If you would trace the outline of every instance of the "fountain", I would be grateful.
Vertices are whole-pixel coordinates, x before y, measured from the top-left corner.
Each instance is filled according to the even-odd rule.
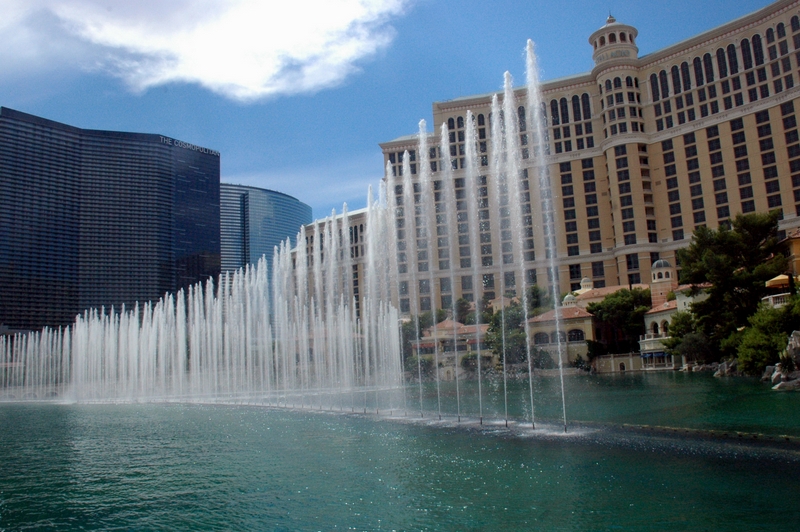
[[[365,226],[351,223],[346,204],[341,215],[333,213],[275,249],[272,282],[266,278],[266,261],[179,293],[130,309],[93,309],[76,318],[74,326],[0,339],[0,356],[6,368],[1,385],[5,398],[59,398],[82,402],[246,402],[299,408],[374,411],[407,409],[407,397],[399,348],[399,313],[392,303],[398,300],[397,228],[406,228],[407,254],[434,258],[434,237],[446,237],[449,260],[454,261],[457,253],[468,266],[476,295],[480,286],[481,246],[485,241],[483,208],[493,207],[512,236],[504,238],[501,274],[505,290],[507,272],[514,276],[523,307],[527,352],[531,352],[527,310],[526,241],[537,226],[549,238],[548,247],[555,250],[550,183],[547,174],[545,132],[533,44],[528,42],[527,112],[520,113],[510,74],[505,74],[503,92],[492,99],[490,163],[481,164],[474,114],[466,112],[464,153],[456,154],[445,148],[452,133],[444,123],[438,139],[428,134],[424,120],[419,123],[418,166],[412,170],[412,156],[406,151],[399,176],[393,176],[389,166],[377,200],[369,190]],[[419,301],[423,283],[429,292],[435,283],[434,268],[412,269],[407,274],[412,317],[420,314]],[[484,373],[479,331],[475,328],[478,423],[484,420]],[[456,419],[462,420],[462,384],[458,351],[455,355]],[[443,419],[438,341],[434,356],[438,419]],[[422,362],[418,355],[416,372],[420,416],[425,417]],[[453,168],[460,159],[462,171],[460,196],[467,207],[457,207]],[[503,352],[504,421],[508,424],[507,360]],[[529,421],[535,429],[534,381],[529,377]],[[361,292],[350,282],[353,267],[363,267]],[[543,205],[543,226],[536,225],[529,205]],[[567,429],[563,373],[561,383],[564,425]],[[442,159],[434,181],[431,160]],[[436,298],[429,298],[431,313],[437,314]],[[449,270],[451,287],[455,284],[454,265]],[[550,270],[556,272],[556,257],[551,254]],[[535,371],[528,355],[528,376]],[[554,300],[558,300],[557,284],[553,282]],[[422,335],[417,323],[416,342]],[[490,176],[481,173],[489,165]],[[433,201],[441,193],[445,201]]]

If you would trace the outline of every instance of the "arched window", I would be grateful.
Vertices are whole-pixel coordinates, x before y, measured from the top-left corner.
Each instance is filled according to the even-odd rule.
[[[738,73],[738,61],[737,57],[736,48],[734,44],[730,44],[727,48],[728,62],[730,69],[731,76]]]
[[[583,120],[591,120],[590,98],[588,93],[584,93],[581,98],[582,107],[583,113]]]
[[[800,18],[797,16],[793,16],[790,22],[792,31],[795,32],[800,30]]]
[[[612,89],[612,84],[610,79],[608,80],[606,80],[605,85],[606,91],[611,91]]]
[[[634,38],[633,34],[629,34],[629,39],[630,43],[634,44]]]
[[[662,70],[659,75],[661,93],[663,98],[669,98],[669,91],[668,80],[667,76],[666,71]]]
[[[633,79],[631,76],[627,76],[629,77],[626,77],[626,87],[633,87]]]
[[[773,43],[775,40],[775,34],[774,29],[770,28],[766,30],[765,36],[768,44],[769,43]]]
[[[600,45],[603,46],[606,44],[604,35],[603,37],[602,35],[600,38]]]
[[[659,92],[658,81],[656,74],[651,74],[650,81],[652,96],[654,102],[659,100],[660,98]]]
[[[634,78],[634,84],[637,89],[639,87],[638,78]]]
[[[753,50],[753,55],[756,65],[762,65],[764,62],[764,55],[762,43],[760,35],[757,34],[752,37],[751,42]]]
[[[664,278],[663,277],[663,273],[662,272],[658,272],[657,274],[657,278],[660,279]]]
[[[599,92],[602,96],[603,91],[603,87],[602,83],[598,85],[599,91]]]
[[[681,83],[679,70],[678,66],[673,66],[671,69],[671,74],[674,94],[679,94],[681,91]]]
[[[571,100],[572,105],[573,117],[574,121],[578,121],[582,120],[581,113],[580,100],[578,96],[574,95]]]
[[[720,78],[724,78],[728,75],[727,71],[727,67],[725,51],[721,48],[716,51],[717,64]]]
[[[539,332],[541,333],[536,333],[534,336],[534,343],[535,345],[539,345],[548,344],[549,342],[549,336],[547,333]]]
[[[563,124],[568,124],[569,122],[568,103],[565,97],[560,99],[561,122]]]
[[[518,109],[519,131],[526,131],[526,114],[524,106],[519,106]]]
[[[693,65],[694,69],[696,86],[700,86],[704,84],[704,79],[703,75],[702,62],[700,58],[696,57],[693,61]]]
[[[552,122],[553,125],[559,125],[559,111],[558,104],[557,100],[553,99],[550,103]]]
[[[477,118],[478,124],[478,126],[485,126],[485,118],[483,114],[479,114]]]
[[[571,329],[568,333],[568,342],[581,342],[585,340],[585,335],[583,330],[579,329]]]
[[[616,35],[615,33],[611,33],[609,36],[609,44],[617,42]]]
[[[566,334],[564,331],[558,331],[558,333],[554,331],[550,335],[550,339],[551,343],[566,342],[567,339]]]
[[[448,129],[451,131],[455,129],[455,122],[453,118],[449,118],[447,122],[448,126]]]
[[[709,53],[706,53],[703,58],[703,62],[706,76],[706,81],[710,83],[714,81],[715,78],[714,75],[712,58]]]
[[[784,38],[786,35],[785,26],[783,23],[779,23],[776,28],[778,38]]]
[[[748,39],[743,39],[741,42],[741,46],[743,65],[744,70],[752,69],[753,65],[750,43]]]
[[[683,62],[681,66],[681,73],[683,84],[683,89],[688,92],[691,88],[691,82],[690,71],[689,66],[687,62]]]
[[[668,336],[669,330],[669,323],[668,321],[664,321],[662,324],[662,329],[664,336]]]
[[[656,335],[658,335],[659,331],[659,327],[658,323],[654,322],[653,321],[651,329],[653,334]]]
[[[627,41],[626,34],[621,32],[620,37],[621,42],[625,42]]]
[[[614,87],[615,88],[621,88],[622,86],[622,82],[620,77],[615,77],[613,81]]]
[[[458,129],[462,129],[464,126],[464,118],[460,116],[458,117],[457,118],[457,125]]]

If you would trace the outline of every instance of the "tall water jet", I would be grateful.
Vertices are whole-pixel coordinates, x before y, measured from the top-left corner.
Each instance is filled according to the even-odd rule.
[[[419,215],[423,223],[420,235],[424,244],[424,249],[418,249],[418,261],[422,259],[419,255],[423,254],[428,265],[427,272],[428,291],[435,293],[435,280],[432,267],[434,246],[432,242],[435,232],[435,225],[432,213],[430,211],[430,198],[434,197],[434,191],[431,177],[430,156],[428,149],[428,136],[425,120],[420,120],[418,134],[418,153],[420,190],[425,199],[421,203]],[[436,297],[431,297],[430,311],[433,316],[432,335],[434,339],[434,366],[437,395],[437,410],[438,418],[441,419],[441,389],[439,365],[439,349],[436,304]],[[417,351],[419,357],[419,344]]]
[[[486,183],[479,180],[487,178],[479,176],[477,152],[477,138],[474,120],[474,116],[471,111],[467,111],[465,129],[465,147],[466,177],[465,188],[467,192],[467,216],[469,228],[470,252],[470,257],[473,286],[478,286],[478,270],[481,253],[479,253],[482,244],[479,240],[479,226],[481,222],[479,216],[477,191],[479,186]],[[480,305],[474,300],[475,308],[476,342],[476,362],[478,381],[479,421],[483,424],[482,370],[481,349],[479,338],[479,333],[481,318]]]
[[[534,164],[539,183],[539,188],[546,190],[548,199],[544,202],[539,202],[548,219],[544,226],[550,225],[550,230],[545,230],[545,236],[548,240],[548,247],[551,251],[549,265],[550,275],[552,279],[552,296],[554,304],[554,313],[556,328],[558,362],[562,404],[564,431],[567,431],[566,401],[563,366],[564,354],[564,348],[561,336],[560,294],[558,292],[558,273],[556,253],[555,224],[551,219],[553,210],[552,199],[552,184],[550,179],[546,157],[546,122],[540,88],[540,81],[538,64],[533,41],[528,39],[526,49],[527,101],[528,108],[531,115],[531,129],[534,136]]]
[[[453,176],[454,154],[444,147],[448,146],[451,133],[448,131],[447,123],[443,122],[440,131],[440,148],[441,164],[440,168],[442,175],[443,208],[445,209],[447,239],[448,261],[450,274],[451,292],[455,287],[454,277],[456,246],[452,232],[454,228],[458,228],[458,222],[456,204],[456,196]],[[456,387],[457,417],[460,422],[461,416],[461,401],[457,361],[458,356],[457,345],[457,334],[454,328],[453,335],[453,346],[456,365],[454,372]],[[452,307],[455,311],[455,301]]]
[[[416,223],[416,193],[412,178],[409,151],[404,151],[401,169],[402,176],[403,218],[403,224],[402,228],[406,234],[407,252],[412,258],[417,256],[417,244],[415,235]],[[419,285],[417,280],[416,261],[404,261],[411,265],[408,269],[410,281],[407,289],[410,297],[410,311],[415,327],[415,337],[416,345],[419,346],[421,334],[419,324]],[[422,363],[418,347],[417,349],[417,362],[419,394],[420,417],[424,417],[422,377]],[[404,252],[398,251],[398,255]],[[399,259],[400,263],[405,262]]]
[[[528,368],[531,416],[531,426],[535,428],[534,378],[531,351],[530,327],[528,322],[529,314],[529,306],[526,282],[526,271],[523,251],[526,237],[526,227],[530,227],[530,235],[532,238],[532,215],[530,211],[522,215],[522,194],[526,192],[521,187],[529,188],[528,180],[524,178],[521,166],[522,155],[520,145],[520,136],[526,128],[526,124],[519,120],[520,116],[524,120],[525,114],[518,111],[510,73],[506,72],[504,76],[503,116],[504,150],[502,159],[509,197],[510,224],[515,246],[516,263],[522,288],[521,296]]]
[[[490,201],[490,209],[499,215],[502,205],[507,205],[507,179],[501,168],[504,145],[502,132],[503,126],[501,119],[502,114],[497,94],[492,96],[491,109],[491,128],[493,132],[492,139],[492,156],[490,164],[490,169],[494,177],[492,191],[493,193],[489,195]],[[504,418],[506,426],[508,426],[508,399],[506,329],[506,304],[501,300],[501,344],[501,353],[503,372],[503,390]],[[500,261],[500,270],[501,278],[505,277],[505,259]],[[506,192],[504,204],[500,199],[505,188]],[[501,246],[504,245],[501,238]]]

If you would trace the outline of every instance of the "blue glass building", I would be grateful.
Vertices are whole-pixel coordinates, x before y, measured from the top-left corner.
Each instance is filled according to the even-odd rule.
[[[12,329],[34,329],[71,323],[76,315],[89,308],[130,306],[149,301],[220,273],[219,183],[220,157],[218,152],[159,135],[81,129],[5,108],[0,108],[0,293],[0,323]]]
[[[289,195],[274,191],[255,187],[222,183],[220,187],[221,245],[221,262],[222,270],[236,270],[248,264],[255,264],[265,254],[271,279],[273,249],[288,237],[294,240],[302,225],[312,222],[312,208]]]

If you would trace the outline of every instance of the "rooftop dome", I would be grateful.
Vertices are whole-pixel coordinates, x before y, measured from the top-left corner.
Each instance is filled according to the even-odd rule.
[[[667,268],[671,268],[671,264],[667,261],[663,259],[659,259],[653,263],[651,269]]]

